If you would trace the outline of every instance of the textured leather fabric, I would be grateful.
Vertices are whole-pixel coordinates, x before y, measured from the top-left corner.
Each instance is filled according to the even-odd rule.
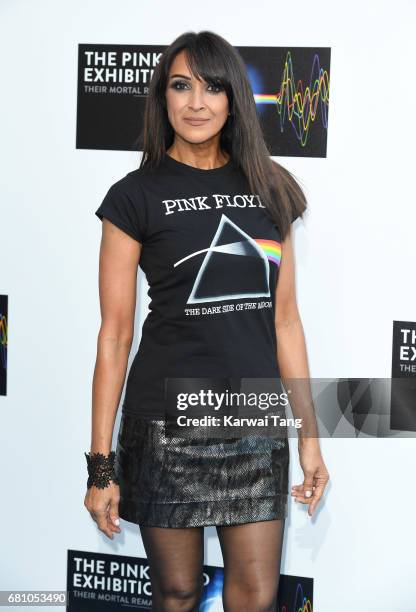
[[[274,438],[250,435],[239,438],[218,440],[206,439],[193,440],[165,435],[165,420],[153,420],[122,413],[116,449],[115,470],[120,482],[119,516],[125,520],[144,526],[183,527],[237,524],[283,518],[287,516],[288,492],[289,448],[287,437]]]

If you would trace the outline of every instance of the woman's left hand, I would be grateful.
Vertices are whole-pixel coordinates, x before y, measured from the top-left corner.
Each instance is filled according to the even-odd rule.
[[[304,474],[304,482],[299,485],[293,485],[291,494],[296,499],[294,500],[305,504],[309,504],[308,513],[311,516],[323,494],[327,483],[329,479],[329,474],[322,457],[318,440],[313,438],[308,439],[300,440],[298,445],[300,464]]]

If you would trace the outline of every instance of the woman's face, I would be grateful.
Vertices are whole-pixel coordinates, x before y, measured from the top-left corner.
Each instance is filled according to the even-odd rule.
[[[208,140],[219,134],[227,118],[229,109],[227,96],[222,86],[209,85],[203,81],[199,81],[190,73],[185,60],[185,50],[176,55],[169,72],[166,93],[167,112],[169,121],[177,135],[191,143],[200,143]]]

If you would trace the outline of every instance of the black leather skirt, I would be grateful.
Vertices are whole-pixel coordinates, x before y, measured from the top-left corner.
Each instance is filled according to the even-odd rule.
[[[285,518],[287,514],[288,494],[289,447],[287,437],[266,437],[251,434],[231,439],[188,439],[165,435],[165,420],[150,419],[122,412],[116,450],[115,470],[120,482],[119,514],[122,519],[140,525],[179,528],[215,525],[229,525]]]

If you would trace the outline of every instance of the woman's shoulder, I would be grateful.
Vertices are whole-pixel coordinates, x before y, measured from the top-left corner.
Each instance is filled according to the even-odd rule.
[[[95,213],[101,221],[105,217],[136,240],[143,244],[146,237],[147,227],[147,213],[146,198],[140,185],[142,180],[140,171],[134,170],[125,174],[120,178],[111,184],[100,205],[95,212]]]
[[[114,195],[136,197],[144,191],[149,180],[148,173],[141,168],[136,168],[126,173],[111,183],[110,182],[109,191]]]
[[[136,168],[130,171],[114,183],[117,189],[124,190],[136,190],[140,187],[142,191],[145,191],[147,187],[153,185],[155,180],[162,182],[166,174],[164,165],[162,163],[159,167],[151,168],[144,166]]]

